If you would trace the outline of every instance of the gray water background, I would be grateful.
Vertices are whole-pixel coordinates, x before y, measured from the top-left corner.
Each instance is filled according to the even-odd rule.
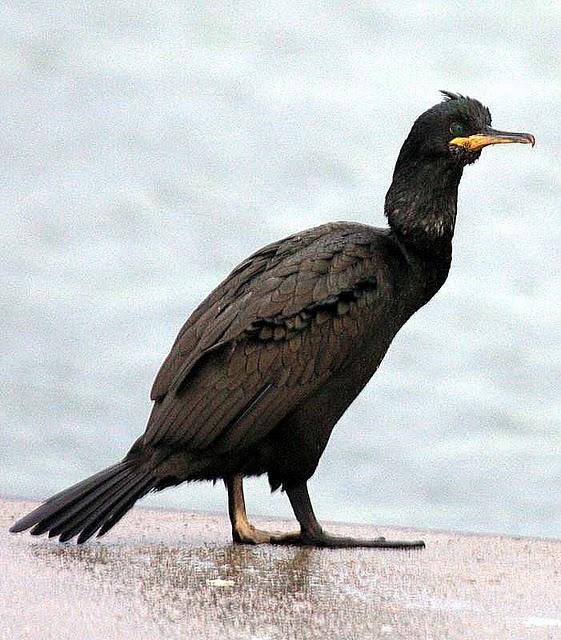
[[[530,131],[538,138],[535,150],[521,145],[486,149],[480,162],[466,170],[462,181],[452,270],[444,289],[400,332],[376,376],[338,425],[310,487],[317,511],[322,519],[557,536],[561,536],[561,212],[559,207],[561,130],[560,3],[293,1],[229,2],[83,2],[41,3],[21,0],[0,6],[0,120],[1,312],[0,493],[40,499],[119,459],[143,428],[150,408],[149,387],[180,326],[196,305],[238,262],[259,246],[307,227],[342,219],[384,225],[383,201],[399,148],[415,117],[439,100],[437,89],[457,90],[490,104],[496,127]],[[189,509],[225,510],[224,488],[205,484],[178,487],[147,499],[145,503]],[[269,496],[265,479],[250,481],[248,502],[251,513],[291,515],[285,496]]]

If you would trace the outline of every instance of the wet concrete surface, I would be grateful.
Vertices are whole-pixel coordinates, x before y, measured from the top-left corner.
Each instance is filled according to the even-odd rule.
[[[421,533],[428,546],[420,551],[365,550],[323,550],[291,547],[235,546],[230,541],[226,516],[135,509],[106,537],[79,547],[25,534],[9,535],[7,527],[35,504],[5,500],[0,502],[0,639],[70,640],[119,639],[284,640],[381,639],[449,640],[464,639],[561,639],[561,541],[406,530],[377,530],[364,526],[332,525],[335,533],[417,539]],[[259,521],[259,526],[288,531],[291,523]]]

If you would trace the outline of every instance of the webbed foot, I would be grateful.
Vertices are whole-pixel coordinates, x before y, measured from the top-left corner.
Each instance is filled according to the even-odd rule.
[[[401,549],[419,549],[425,547],[425,543],[421,540],[408,541],[394,540],[388,540],[383,537],[371,539],[364,539],[332,535],[321,530],[315,534],[301,532],[278,535],[271,535],[270,540],[270,544],[287,545],[310,546],[329,548],[378,548]]]

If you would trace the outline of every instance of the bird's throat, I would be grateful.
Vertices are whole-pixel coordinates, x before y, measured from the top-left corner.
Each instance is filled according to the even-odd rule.
[[[405,161],[400,157],[396,166],[392,183],[386,196],[385,207],[385,214],[392,229],[408,247],[424,253],[442,254],[450,252],[456,219],[458,186],[462,175],[462,168],[448,163],[441,158],[420,162]]]

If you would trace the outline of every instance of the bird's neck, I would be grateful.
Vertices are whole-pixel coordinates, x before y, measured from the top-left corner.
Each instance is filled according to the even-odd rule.
[[[415,161],[403,157],[403,151],[395,167],[393,179],[385,199],[385,212],[390,226],[403,243],[413,250],[436,257],[450,257],[456,217],[458,187],[463,172],[460,166],[451,165],[446,159],[437,157],[429,160]]]

